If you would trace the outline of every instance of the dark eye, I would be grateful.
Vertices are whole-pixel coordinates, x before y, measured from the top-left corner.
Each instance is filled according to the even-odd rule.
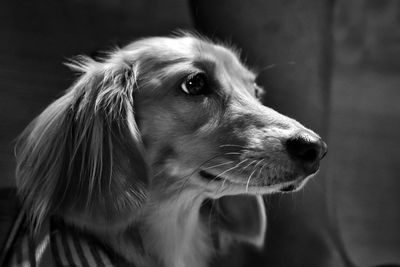
[[[207,92],[207,78],[205,74],[203,73],[199,73],[188,76],[186,79],[181,85],[181,89],[186,93],[190,95],[195,95],[206,94]]]

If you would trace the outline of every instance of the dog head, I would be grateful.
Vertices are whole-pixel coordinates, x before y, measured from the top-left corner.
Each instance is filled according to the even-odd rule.
[[[235,232],[244,237],[257,237],[255,243],[259,244],[265,230],[265,216],[261,198],[250,198],[242,194],[258,195],[275,192],[297,190],[319,167],[319,162],[326,152],[326,146],[316,134],[299,123],[262,105],[259,100],[262,90],[255,82],[256,75],[241,63],[238,56],[232,49],[189,35],[170,38],[152,38],[142,39],[112,53],[102,61],[81,58],[69,65],[83,73],[75,84],[59,99],[52,104],[27,127],[17,145],[17,182],[20,194],[34,224],[38,225],[50,213],[60,213],[83,226],[109,226],[119,229],[126,226],[133,220],[148,196],[156,194],[159,200],[191,195],[220,200],[219,210],[230,218],[229,232]],[[253,229],[249,225],[250,213],[257,215]],[[249,213],[248,206],[255,206],[255,211]],[[226,196],[238,196],[231,200]]]
[[[177,184],[182,182],[181,176],[189,179],[188,183],[205,189],[204,193],[213,198],[229,194],[263,194],[281,191],[293,191],[301,187],[306,179],[318,170],[320,159],[326,154],[326,145],[319,136],[296,121],[262,105],[259,100],[263,90],[255,82],[256,75],[243,65],[235,52],[228,48],[191,37],[175,39],[155,39],[143,41],[154,54],[147,54],[143,80],[135,94],[136,106],[136,119],[149,156],[148,161],[156,173],[161,170],[178,179]],[[133,45],[131,49],[135,50],[134,46],[144,46],[140,42]]]

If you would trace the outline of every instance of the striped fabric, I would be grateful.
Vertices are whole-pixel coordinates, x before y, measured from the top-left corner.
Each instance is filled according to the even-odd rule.
[[[12,252],[9,256],[7,266],[18,267],[43,267],[47,266],[66,267],[108,267],[131,266],[121,258],[114,254],[108,253],[106,248],[92,237],[87,234],[78,231],[72,227],[66,225],[61,219],[52,218],[48,224],[44,225],[40,234],[34,238],[29,235],[26,228],[20,230],[14,244]]]

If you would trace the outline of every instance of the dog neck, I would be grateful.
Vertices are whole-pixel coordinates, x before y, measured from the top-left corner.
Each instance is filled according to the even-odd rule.
[[[116,252],[137,266],[150,267],[158,266],[169,267],[203,267],[207,266],[208,260],[212,254],[213,248],[210,231],[205,222],[201,220],[200,209],[205,197],[201,196],[190,190],[179,194],[178,198],[168,199],[156,197],[151,193],[147,202],[142,209],[141,215],[134,221],[128,229],[117,234],[111,232],[105,235],[103,239]]]
[[[200,208],[204,200],[203,196],[195,196],[194,192],[188,191],[179,195],[179,198],[166,200],[160,202],[155,199],[149,203],[148,212],[144,218],[145,224],[148,228],[144,233],[143,238],[145,250],[158,259],[167,267],[182,267],[186,266],[199,267],[207,266],[207,262],[212,250],[211,238],[209,230],[200,218]]]

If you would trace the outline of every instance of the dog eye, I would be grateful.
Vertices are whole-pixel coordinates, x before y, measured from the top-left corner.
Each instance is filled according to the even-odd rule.
[[[187,77],[185,81],[181,84],[181,89],[186,93],[190,95],[198,95],[207,93],[206,90],[207,81],[206,76],[204,73],[196,73],[198,74],[191,75]]]

